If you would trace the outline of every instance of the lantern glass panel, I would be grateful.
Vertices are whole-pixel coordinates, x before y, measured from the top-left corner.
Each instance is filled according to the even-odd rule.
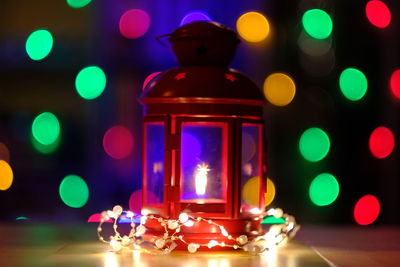
[[[242,124],[242,156],[241,189],[242,194],[241,207],[241,213],[258,213],[260,205],[259,203],[260,193],[260,177],[262,173],[261,170],[261,125],[248,123],[250,124]]]
[[[227,124],[219,122],[183,122],[181,133],[181,155],[180,159],[181,165],[181,202],[202,204],[205,203],[226,203],[227,183]]]
[[[158,204],[163,203],[164,195],[164,147],[165,143],[164,130],[164,124],[161,122],[146,122],[145,125],[145,136],[146,140],[145,155],[145,190],[144,195],[146,204]]]

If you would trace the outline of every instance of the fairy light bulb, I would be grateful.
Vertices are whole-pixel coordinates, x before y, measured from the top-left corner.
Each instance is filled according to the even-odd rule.
[[[140,236],[144,234],[146,230],[146,227],[142,225],[140,225],[136,228],[136,232],[135,234],[136,236]]]
[[[237,238],[237,242],[241,245],[243,245],[247,243],[248,241],[248,239],[246,235],[242,235]]]
[[[111,248],[112,246],[112,250],[116,252],[121,250],[122,248],[121,242],[115,240],[111,240],[110,243]]]
[[[190,243],[187,248],[189,249],[187,250],[191,253],[195,253],[197,250],[199,246],[198,244],[194,243]]]
[[[216,240],[213,240],[209,241],[209,242],[207,246],[209,247],[207,248],[211,248],[218,245],[218,242]]]
[[[186,213],[181,213],[179,216],[179,221],[184,224],[188,221],[189,217]]]
[[[177,247],[177,239],[187,245],[187,250],[191,253],[197,252],[200,247],[207,247],[211,249],[216,246],[232,248],[233,249],[241,249],[252,254],[260,254],[267,250],[274,250],[281,246],[285,245],[289,239],[294,237],[299,228],[295,221],[294,217],[285,213],[280,209],[271,209],[266,213],[270,216],[276,216],[281,215],[285,223],[281,223],[278,225],[272,225],[267,233],[257,233],[250,241],[248,235],[241,235],[235,238],[231,236],[224,227],[211,219],[199,217],[192,217],[185,213],[181,213],[176,220],[166,219],[160,216],[156,215],[141,216],[130,211],[124,211],[121,206],[117,205],[112,210],[108,210],[101,213],[102,217],[97,228],[97,234],[100,241],[104,243],[108,243],[113,251],[117,252],[124,248],[132,248],[136,250],[141,248],[140,244],[144,241],[143,235],[147,230],[144,224],[147,219],[151,219],[165,228],[164,234],[146,241],[153,243],[154,247],[159,250],[159,255],[167,255]],[[184,239],[184,235],[178,235],[182,226],[192,226],[201,222],[205,222],[211,225],[217,226],[220,230],[219,234],[229,240],[229,243],[219,242],[215,240],[211,240],[206,243],[201,244],[188,242]],[[115,218],[113,226],[115,235],[110,236],[110,242],[101,236],[102,224],[110,217]],[[129,234],[122,236],[118,231],[118,225],[120,216],[131,219],[131,230]],[[134,221],[140,218],[141,224],[136,227]],[[145,250],[144,252],[151,253]]]
[[[177,228],[179,227],[177,226],[179,226],[177,221],[173,220],[169,220],[168,223],[168,228],[173,230]]]
[[[120,205],[115,205],[117,206],[114,206],[112,213],[113,211],[114,215],[118,215],[118,216],[122,214],[123,209]]]
[[[190,227],[194,226],[194,221],[190,220],[188,220],[184,225],[188,227]]]
[[[161,249],[162,248],[165,246],[165,240],[161,238],[159,239],[157,239],[155,243],[156,247]]]

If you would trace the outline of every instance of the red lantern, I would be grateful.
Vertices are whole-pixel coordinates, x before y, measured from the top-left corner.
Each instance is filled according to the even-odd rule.
[[[241,73],[226,67],[233,57],[239,41],[235,32],[219,24],[211,22],[200,21],[184,25],[169,35],[169,40],[181,66],[161,73],[149,82],[140,100],[144,107],[144,120],[143,209],[149,214],[156,214],[165,218],[176,219],[184,212],[192,216],[210,219],[224,227],[232,238],[244,234],[251,237],[262,233],[261,224],[264,209],[265,179],[264,127],[262,117],[262,107],[265,101],[260,90],[251,80]],[[205,221],[198,221],[191,227],[182,227],[181,231],[187,242],[196,242],[205,243],[212,240],[229,244],[231,239],[221,234],[218,227]],[[154,219],[146,222],[147,236],[161,236],[165,229]]]

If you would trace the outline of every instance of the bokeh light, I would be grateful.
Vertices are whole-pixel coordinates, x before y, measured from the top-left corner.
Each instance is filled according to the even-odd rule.
[[[52,144],[59,138],[60,132],[60,126],[59,122],[57,118],[53,113],[48,112],[44,112],[40,114],[34,119],[34,120],[32,124],[32,134],[35,139],[40,143],[44,145],[48,145]]]
[[[303,157],[307,160],[312,162],[316,162],[321,160],[326,157],[330,149],[330,140],[328,135],[323,130],[319,128],[314,127],[308,129],[304,131],[300,138],[299,145],[300,152]]]
[[[61,142],[61,135],[59,135],[57,139],[52,143],[48,145],[45,145],[39,142],[32,136],[31,139],[32,146],[34,147],[37,152],[44,154],[50,154],[56,151],[58,148]]]
[[[183,18],[180,23],[180,26],[196,21],[211,21],[211,19],[208,14],[202,11],[194,11],[187,13]]]
[[[293,99],[295,95],[296,91],[296,87],[294,82],[292,78],[286,74],[280,73],[275,73],[268,76],[264,82],[263,88],[264,94],[267,100],[272,104],[278,106],[284,106],[289,104]]]
[[[367,90],[368,86],[368,82],[366,77],[360,70],[353,68],[346,68],[341,74],[339,80],[339,85],[342,92],[345,97],[350,100],[355,101],[360,100],[365,94]]]
[[[33,60],[41,60],[47,56],[50,52],[53,46],[53,38],[50,32],[44,29],[40,29],[33,32],[28,37],[25,45],[26,51],[29,57]]]
[[[87,203],[89,196],[89,190],[87,185],[85,181],[80,177],[76,175],[66,175],[62,181],[59,187],[59,193],[62,200],[67,206],[74,208],[78,208],[83,207]]]
[[[258,206],[259,204],[259,195],[260,183],[259,176],[257,176],[250,178],[244,185],[242,191],[242,197],[245,202],[249,205],[252,206]]]
[[[133,137],[130,131],[126,127],[122,126],[113,126],[112,128],[108,129],[104,135],[103,140],[103,146],[106,153],[111,157],[117,159],[121,159],[125,158],[131,154],[133,147]]]
[[[18,217],[14,220],[19,221],[28,221],[29,219],[29,218],[22,216]]]
[[[362,225],[367,225],[371,224],[378,218],[380,211],[380,205],[379,201],[375,196],[371,195],[365,195],[358,200],[354,207],[354,210],[353,215],[355,220],[357,224]]]
[[[89,4],[92,0],[66,0],[68,5],[73,8],[80,8],[84,7]]]
[[[310,9],[312,10],[307,10],[303,15],[302,19],[302,23],[305,31],[312,37],[318,39],[323,39],[328,38],[331,34],[333,26],[333,24],[330,15],[323,10],[319,9]]]
[[[260,42],[266,39],[270,31],[269,23],[266,17],[262,14],[258,12],[247,12],[239,17],[236,23],[237,30],[240,36],[245,40],[249,42]]]
[[[161,73],[162,72],[154,72],[152,73],[146,77],[143,83],[142,91],[143,90],[144,90],[150,81]]]
[[[304,53],[310,56],[316,57],[320,57],[332,51],[332,38],[320,39],[311,38],[311,37],[303,32],[300,35],[297,43],[303,52]]]
[[[369,138],[369,148],[373,156],[380,159],[384,158],[390,155],[392,152],[394,148],[395,144],[395,138],[391,130],[385,127],[381,126],[382,127],[377,127],[371,134]]]
[[[9,162],[10,160],[10,153],[8,148],[4,143],[0,142],[0,160],[5,160],[3,161]]]
[[[2,160],[0,160],[0,190],[6,190],[10,188],[12,184],[13,180],[13,172],[11,167],[6,161]]]
[[[254,206],[258,206],[259,204],[259,195],[260,194],[256,193],[260,191],[259,175],[251,178],[247,181],[243,187],[242,193],[242,197],[245,202],[249,205]],[[265,196],[264,205],[267,206],[271,204],[275,197],[275,186],[271,179],[267,177],[266,187],[266,191]]]
[[[99,213],[94,213],[96,214],[93,214],[89,217],[87,222],[96,222],[96,223],[100,222],[100,221],[102,217],[103,216]],[[111,219],[107,219],[109,220],[105,220],[102,222],[107,223],[113,223],[113,220]]]
[[[390,88],[392,93],[396,98],[400,100],[400,69],[398,69],[393,72],[390,79]]]
[[[389,9],[385,3],[381,1],[376,0],[372,0],[367,3],[365,10],[367,19],[368,19],[371,24],[379,28],[384,28],[388,26],[390,24],[391,20],[391,13]]]
[[[271,204],[275,197],[276,191],[275,186],[273,182],[270,178],[267,178],[266,185],[265,202],[265,206],[267,206]]]
[[[337,198],[339,194],[339,184],[336,179],[332,174],[327,173],[323,173],[316,176],[313,180],[310,185],[309,191],[309,195],[311,200],[315,205],[320,206],[325,206],[330,204],[334,202]]]
[[[89,66],[82,69],[78,74],[75,81],[75,86],[78,93],[82,98],[89,100],[96,98],[101,95],[104,90],[106,86],[106,76],[103,70],[96,66]]]
[[[144,10],[138,9],[132,9],[125,12],[121,17],[119,23],[119,28],[120,32],[125,38],[132,39],[138,38],[144,35],[148,31],[151,22],[150,17]]]
[[[281,217],[282,218],[277,218],[273,216],[269,216],[265,217],[261,223],[264,224],[282,224],[286,223],[286,220],[285,219]]]

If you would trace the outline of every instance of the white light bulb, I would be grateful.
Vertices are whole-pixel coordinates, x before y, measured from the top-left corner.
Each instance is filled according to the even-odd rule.
[[[186,213],[181,213],[179,216],[179,221],[184,224],[185,223],[188,221],[189,217]]]
[[[194,243],[190,243],[187,248],[189,249],[187,250],[191,253],[195,253],[197,250],[199,246],[198,244]]]

